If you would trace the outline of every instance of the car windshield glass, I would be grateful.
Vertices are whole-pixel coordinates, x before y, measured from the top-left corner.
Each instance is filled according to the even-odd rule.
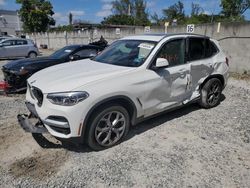
[[[111,64],[120,66],[137,67],[138,67],[144,63],[148,56],[155,46],[156,42],[151,41],[133,40],[120,40],[115,42],[109,47],[100,54],[94,58],[92,59],[95,61],[102,63]]]
[[[63,58],[67,56],[77,49],[79,47],[75,46],[67,46],[63,48],[62,48],[50,55],[50,57],[58,59]]]
[[[7,38],[0,38],[0,42],[6,39]]]

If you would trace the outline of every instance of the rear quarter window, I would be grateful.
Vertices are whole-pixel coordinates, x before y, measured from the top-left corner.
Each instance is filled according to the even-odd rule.
[[[218,53],[219,50],[218,49],[214,42],[213,42],[208,39],[206,42],[205,57],[208,58],[212,57],[213,56]]]
[[[218,54],[218,49],[216,45],[210,39],[206,38],[189,38],[189,44],[188,49],[189,55],[188,53],[189,59],[189,61],[201,60],[206,58],[210,58],[216,54],[217,52]]]

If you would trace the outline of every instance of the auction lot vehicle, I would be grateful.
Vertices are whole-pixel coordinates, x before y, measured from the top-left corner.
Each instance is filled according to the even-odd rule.
[[[101,46],[91,45],[71,45],[63,48],[57,51],[51,55],[47,57],[42,57],[23,59],[13,61],[6,64],[1,68],[4,74],[5,81],[4,81],[7,88],[3,88],[2,90],[5,90],[6,93],[13,93],[20,92],[26,90],[27,84],[27,80],[30,76],[36,72],[45,68],[63,63],[89,58],[96,56],[96,55],[105,48]]]
[[[227,83],[229,66],[228,60],[222,51],[218,42],[205,36],[189,34],[169,34],[167,35],[145,35],[128,37],[118,40],[93,59],[82,60],[75,64],[63,64],[45,69],[35,74],[28,79],[28,88],[26,96],[26,104],[32,115],[19,114],[18,119],[20,124],[26,131],[34,133],[43,133],[48,131],[53,136],[67,139],[76,138],[83,140],[94,150],[101,150],[116,145],[124,139],[128,132],[130,127],[145,119],[165,111],[179,107],[192,102],[199,102],[202,107],[209,108],[217,106],[220,102],[221,94]],[[39,121],[34,126],[29,119],[34,116]]]
[[[10,39],[11,37],[6,36],[4,37],[0,37],[0,42],[7,39]]]
[[[26,57],[35,58],[39,53],[38,49],[36,45],[32,40],[26,39],[13,38],[10,38],[0,41],[0,58],[2,59],[17,58],[22,57]]]

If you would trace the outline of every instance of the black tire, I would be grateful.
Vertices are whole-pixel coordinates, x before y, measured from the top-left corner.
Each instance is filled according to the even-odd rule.
[[[31,52],[28,54],[28,58],[36,58],[37,57],[37,53],[35,52]]]
[[[129,130],[130,122],[130,118],[128,113],[126,109],[123,107],[119,105],[112,105],[110,106],[104,106],[95,112],[91,118],[88,126],[89,126],[87,130],[87,143],[90,148],[96,151],[97,151],[109,148],[120,143],[126,136]],[[116,118],[120,121],[115,121],[114,117]],[[109,141],[113,139],[114,143]],[[103,142],[107,139],[105,143],[101,143]],[[116,122],[115,125],[112,124]],[[124,117],[124,121],[123,123],[123,119]]]
[[[202,88],[201,91],[201,98],[199,103],[202,107],[207,109],[215,107],[220,104],[221,98],[221,96],[223,88],[222,84],[220,80],[216,78],[210,78],[212,79],[208,80]]]

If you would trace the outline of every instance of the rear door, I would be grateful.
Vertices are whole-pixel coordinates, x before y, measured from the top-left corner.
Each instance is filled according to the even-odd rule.
[[[190,65],[186,63],[186,38],[180,38],[174,39],[165,43],[157,54],[153,63],[155,63],[157,58],[164,58],[168,60],[169,66],[165,68],[160,68],[156,70],[151,69],[147,71],[145,77],[147,85],[148,90],[149,91],[145,93],[145,97],[143,102],[146,116],[150,116],[151,115],[179,105],[188,98],[190,97],[190,89],[188,85],[190,78]]]
[[[213,57],[217,52],[217,50],[213,43],[211,42],[209,38],[193,37],[189,37],[188,40],[188,62],[190,65],[191,69],[191,90],[194,91],[198,91],[198,88],[200,84],[201,84],[203,80],[213,73],[214,69],[214,62]]]
[[[15,43],[15,48],[16,56],[20,57],[24,57],[28,56],[29,51],[28,53],[29,48],[28,43],[26,40],[16,40]]]

